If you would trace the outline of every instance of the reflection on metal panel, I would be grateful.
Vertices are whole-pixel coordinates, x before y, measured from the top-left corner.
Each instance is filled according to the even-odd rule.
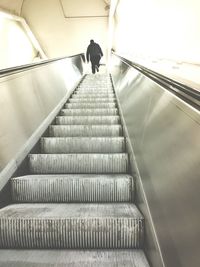
[[[65,59],[31,69],[15,74],[0,78],[0,171],[4,168],[7,163],[12,159],[22,146],[39,126],[42,122],[61,100],[74,86],[81,78],[82,74],[82,61],[80,56]]]
[[[144,198],[139,195],[137,200],[142,212],[148,216],[147,207],[144,202],[146,198],[151,216],[147,221],[153,221],[153,225],[161,251],[164,263],[166,267],[186,267],[191,266],[196,267],[200,267],[199,254],[199,244],[200,232],[199,228],[200,214],[199,204],[200,202],[199,181],[200,167],[200,113],[154,82],[137,71],[121,62],[117,59],[113,57],[113,67],[112,72],[116,90],[119,99],[124,120],[131,145],[134,150],[137,166],[140,176],[138,182],[141,178],[141,183],[145,193]],[[153,266],[162,266],[156,258],[157,253],[155,243],[152,243],[148,236],[149,231],[147,229],[147,245],[146,249],[148,256],[151,261]],[[151,230],[150,225],[146,228]]]

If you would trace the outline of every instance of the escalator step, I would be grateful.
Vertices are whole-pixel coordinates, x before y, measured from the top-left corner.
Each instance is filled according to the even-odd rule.
[[[96,93],[101,94],[107,94],[105,95],[109,94],[113,94],[113,90],[104,90],[97,88],[87,88],[85,89],[80,89],[76,91],[73,92],[76,94],[98,94]]]
[[[80,115],[84,116],[89,115],[87,116],[96,115],[117,115],[118,113],[118,109],[116,108],[109,108],[103,109],[105,108],[97,109],[84,109],[78,108],[80,109],[62,109],[60,113],[61,115],[68,116],[73,116]],[[80,103],[80,108],[82,104],[83,103]],[[113,103],[108,103],[110,104],[115,104]],[[107,103],[103,103],[106,104],[108,104]],[[77,104],[79,104],[78,102]]]
[[[53,137],[55,138],[42,138],[40,144],[41,142],[41,152],[44,153],[48,154],[63,153],[121,153],[125,151],[125,144],[124,137],[78,137],[58,138]]]
[[[71,103],[80,103],[78,102],[85,103],[91,103],[89,102],[96,103],[100,102],[107,103],[115,103],[115,98],[85,98],[81,99],[75,98],[70,98],[69,101]]]
[[[74,91],[73,96],[80,96],[82,97],[92,95],[90,96],[94,96],[96,95],[101,97],[104,96],[115,96],[114,92],[113,91],[109,91],[105,92],[99,91],[98,89],[95,91],[91,91],[90,93],[81,91]]]
[[[83,175],[84,174],[78,175],[73,174],[69,175],[31,175],[13,178],[11,180],[12,201],[17,202],[27,202],[42,203],[42,202],[49,203],[55,202],[59,203],[64,202],[125,202],[130,202],[134,197],[134,185],[133,178],[130,176],[125,174],[119,175],[114,174],[112,175],[93,175],[89,174]]]
[[[7,250],[3,249],[5,250],[0,251],[0,266],[3,267],[123,267],[150,267],[147,261],[143,251],[138,249],[131,249],[127,250],[119,249],[113,250],[111,249],[107,250],[103,249],[99,250],[39,250]]]
[[[89,136],[94,137],[117,137],[122,135],[122,129],[121,125],[61,125],[52,125],[50,126],[49,127],[49,132],[50,136],[57,137],[85,137]]]
[[[128,170],[128,154],[124,153],[114,154],[29,154],[29,165],[30,173],[35,174],[48,174],[79,173],[95,173],[99,174],[108,173],[126,173]]]
[[[104,109],[108,108],[106,109],[112,108],[112,109],[116,107],[116,103],[67,103],[66,105],[65,103],[65,108],[78,109],[92,109],[90,108],[96,109],[94,108],[99,109]],[[94,110],[93,110],[94,112],[96,111]]]
[[[120,120],[120,117],[118,116],[59,116],[57,117],[56,118],[56,124],[61,125],[106,125],[119,124]]]
[[[134,204],[123,203],[89,204],[84,204],[78,203],[76,204],[17,204],[8,206],[0,210],[0,247],[7,248],[72,248],[82,249],[107,248],[142,248],[144,236],[144,220],[142,215]]]
[[[115,96],[112,94],[73,94],[72,97],[74,99],[80,99],[84,100],[85,98],[88,99],[88,98],[91,99],[99,98],[110,99],[115,99]]]

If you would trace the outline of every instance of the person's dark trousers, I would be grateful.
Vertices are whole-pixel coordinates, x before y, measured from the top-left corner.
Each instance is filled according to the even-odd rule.
[[[100,59],[101,58],[98,54],[97,56],[92,56],[90,60],[91,61],[92,73],[95,74],[97,68],[98,69],[100,65],[100,63],[99,65]]]

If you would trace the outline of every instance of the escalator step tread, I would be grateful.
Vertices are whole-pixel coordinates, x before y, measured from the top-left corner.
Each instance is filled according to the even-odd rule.
[[[134,182],[132,177],[128,175],[124,174],[119,175],[115,174],[111,175],[93,175],[89,174],[83,175],[72,174],[70,175],[30,175],[12,178],[11,181],[11,186],[12,198],[13,202],[30,202],[39,203],[44,202],[48,203],[57,202],[55,203],[64,202],[129,202],[133,200],[134,196]]]
[[[94,116],[57,116],[56,119],[56,124],[63,125],[68,125],[72,124],[79,125],[99,125],[103,124],[102,125],[110,124],[109,125],[115,124],[119,124],[120,120],[120,117],[116,115],[114,116],[98,116],[92,115]]]
[[[98,174],[105,173],[126,173],[128,170],[128,156],[126,153],[104,154],[97,154],[91,153],[93,154],[29,154],[29,169],[32,174],[40,174],[71,173],[100,173]]]
[[[56,137],[50,138],[52,137],[47,137],[45,138],[41,138],[41,152],[44,153],[52,153],[50,154],[59,153],[121,153],[125,151],[125,142],[124,137],[65,137]]]
[[[50,136],[59,137],[88,137],[112,137],[110,136],[117,137],[122,136],[122,129],[121,125],[51,125],[49,128],[49,132]]]
[[[113,250],[108,250],[0,250],[0,266],[11,267],[75,267],[117,267],[121,266],[132,267],[150,267],[147,261],[143,251],[138,249],[139,250],[132,249],[128,250],[118,249]]]
[[[134,204],[127,203],[85,204],[78,203],[76,204],[17,204],[10,205],[0,210],[0,247],[9,248],[86,248],[142,248],[144,236],[144,220],[142,215]]]

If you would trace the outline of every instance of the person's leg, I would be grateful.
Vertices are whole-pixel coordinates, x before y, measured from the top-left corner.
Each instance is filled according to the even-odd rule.
[[[100,56],[95,56],[95,66],[97,71],[99,71],[99,66]]]
[[[91,63],[92,73],[95,74],[95,58],[91,58]]]
[[[95,65],[93,61],[92,66],[92,73],[95,74]]]
[[[101,57],[99,56],[97,56],[97,60],[96,58],[98,69],[100,65],[100,61]]]

